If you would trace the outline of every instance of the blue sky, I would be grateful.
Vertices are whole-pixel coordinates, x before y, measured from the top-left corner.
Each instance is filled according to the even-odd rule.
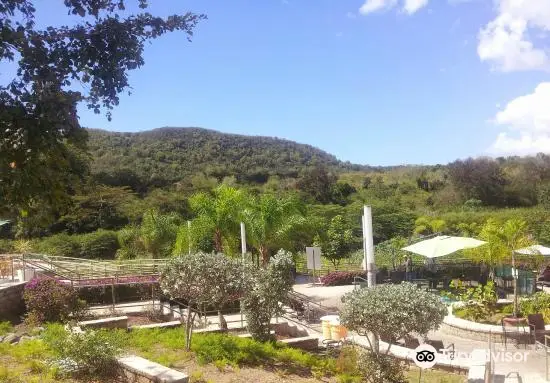
[[[381,165],[412,163],[436,164],[476,155],[529,154],[550,147],[550,99],[547,47],[550,28],[550,1],[530,0],[149,0],[151,13],[163,15],[188,11],[203,12],[209,16],[196,30],[192,43],[187,43],[182,34],[171,34],[153,42],[145,51],[145,66],[130,75],[133,95],[122,97],[120,105],[114,110],[112,122],[81,107],[79,113],[82,126],[119,131],[142,131],[164,126],[196,126],[234,133],[281,137],[313,145],[354,163]],[[61,0],[38,0],[39,23],[60,24],[68,19]],[[520,9],[513,4],[526,3]]]

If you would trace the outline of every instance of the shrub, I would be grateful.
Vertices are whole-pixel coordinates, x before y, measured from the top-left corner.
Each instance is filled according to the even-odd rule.
[[[356,271],[357,272],[339,271],[329,273],[321,278],[321,282],[326,286],[331,286],[348,285],[353,283],[355,277],[360,277],[366,279],[367,277],[366,272]]]
[[[5,253],[10,253],[14,250],[13,245],[13,241],[6,239],[0,239],[0,254]]]
[[[12,329],[13,328],[10,322],[6,321],[2,321],[1,323],[0,321],[0,336],[4,335],[10,332]]]
[[[66,321],[72,317],[76,318],[82,314],[85,306],[85,301],[79,300],[77,290],[54,279],[41,279],[35,278],[25,285],[24,299],[28,312],[27,320],[32,323],[39,323],[61,321]]]
[[[99,259],[114,259],[119,246],[117,235],[114,231],[99,230],[95,232],[78,236],[77,240],[79,240],[80,246],[80,257],[84,258]]]
[[[64,371],[69,373],[96,376],[107,376],[116,374],[116,357],[120,354],[121,348],[116,340],[117,338],[112,336],[106,331],[101,331],[90,330],[80,333],[65,330],[61,325],[49,325],[44,333],[43,338],[46,343],[55,354],[57,358],[57,363]]]
[[[521,301],[520,306],[520,312],[524,315],[534,314],[538,313],[542,313],[546,322],[550,322],[550,295],[545,292],[538,292],[528,299]]]
[[[33,250],[50,255],[80,258],[103,259],[114,259],[116,253],[119,247],[119,243],[116,233],[112,231],[102,230],[86,234],[76,235],[69,235],[65,233],[58,234],[45,238],[38,242],[33,246]]]
[[[367,383],[380,383],[384,382],[399,383],[407,383],[408,381],[404,373],[405,367],[403,362],[391,356],[369,352],[362,352],[360,355],[358,365],[361,375]]]
[[[34,247],[35,251],[46,254],[55,256],[76,257],[80,257],[80,246],[77,240],[77,236],[71,236],[65,233],[61,233],[45,238],[37,243]]]
[[[496,309],[497,296],[495,290],[494,283],[490,281],[485,285],[479,285],[475,288],[470,288],[461,294],[459,298],[464,304],[462,308],[463,314],[465,319],[470,319],[476,321],[485,320],[495,313]]]
[[[266,268],[256,271],[251,277],[250,287],[245,291],[245,295],[243,301],[243,307],[247,322],[247,327],[254,339],[264,341],[272,339],[270,321],[274,316],[282,314],[282,308],[280,303],[288,301],[288,293],[292,288],[293,281],[292,270],[294,265],[292,255],[284,250],[280,250],[270,261]]]
[[[287,370],[305,369],[310,370],[312,374],[331,375],[337,372],[336,362],[332,359],[320,357],[307,352],[270,342],[260,342],[250,338],[242,338],[225,334],[200,334],[195,336],[191,349],[195,354],[200,364],[213,363],[223,368],[227,365],[240,366],[244,365],[251,366],[283,364]]]
[[[344,304],[340,314],[342,324],[352,331],[357,331],[361,336],[371,333],[380,339],[388,341],[395,341],[409,335],[415,334],[425,337],[429,331],[437,329],[442,322],[447,312],[446,307],[435,294],[419,289],[412,283],[403,283],[398,285],[378,285],[372,288],[355,290],[345,295],[342,299]],[[371,345],[371,349],[378,351],[376,343]]]

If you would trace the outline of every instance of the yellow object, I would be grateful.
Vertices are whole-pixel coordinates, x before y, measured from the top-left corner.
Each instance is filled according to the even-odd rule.
[[[340,325],[340,324],[339,320],[334,320],[330,323],[331,333],[331,339],[337,341],[338,341],[346,337],[348,333],[347,329],[344,326]]]
[[[333,315],[328,315],[320,318],[322,326],[322,334],[324,339],[328,339],[328,340],[332,339],[331,336],[331,325],[332,321],[337,320],[339,316]]]

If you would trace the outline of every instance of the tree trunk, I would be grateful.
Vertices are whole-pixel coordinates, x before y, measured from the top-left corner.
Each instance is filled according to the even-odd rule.
[[[226,321],[221,311],[222,310],[218,310],[218,314],[219,318],[220,329],[225,332],[228,330],[228,326]]]
[[[185,337],[186,335],[186,340],[185,347],[186,351],[190,351],[191,333],[192,335],[193,320],[191,306],[190,302],[189,301],[188,305],[186,323],[186,332]]]
[[[265,245],[261,245],[259,246],[259,250],[262,260],[262,265],[265,266],[269,263],[269,253],[268,249]]]
[[[214,235],[214,247],[216,251],[216,252],[221,253],[223,252],[223,245],[222,238],[222,234],[219,228],[216,228]]]

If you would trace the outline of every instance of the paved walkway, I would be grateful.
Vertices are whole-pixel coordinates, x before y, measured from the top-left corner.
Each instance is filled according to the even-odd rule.
[[[528,345],[526,350],[522,345],[519,349],[512,345],[505,348],[503,344],[498,343],[493,345],[494,372],[493,383],[536,383],[549,382],[545,379],[546,369],[546,362],[544,349],[539,348],[536,352],[533,345]],[[299,284],[294,286],[294,290],[308,296],[313,300],[328,306],[337,308],[341,307],[341,296],[348,292],[353,290],[354,286],[333,286],[329,287],[316,285],[304,284]],[[441,340],[445,348],[452,343],[455,347],[455,351],[461,355],[469,355],[476,350],[483,350],[488,353],[489,347],[488,341],[477,341],[450,335],[438,330],[428,334],[429,340]],[[504,352],[510,352],[510,354],[501,354]],[[512,358],[516,358],[516,360],[509,360]]]

